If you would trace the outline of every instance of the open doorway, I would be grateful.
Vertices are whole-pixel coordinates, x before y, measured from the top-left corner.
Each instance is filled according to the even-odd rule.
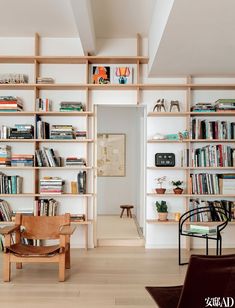
[[[116,246],[120,245],[129,246],[144,246],[144,240],[143,232],[144,222],[144,154],[144,136],[145,132],[144,117],[144,107],[125,105],[97,105],[97,135],[98,139],[97,148],[97,152],[98,156],[97,161],[98,170],[97,187],[97,246]],[[124,159],[120,158],[120,173],[108,170],[102,174],[103,169],[99,166],[111,162],[107,157],[100,159],[100,156],[107,155],[106,143],[110,144],[109,139],[112,143],[112,137],[120,136],[120,149],[116,149],[111,145],[113,153],[109,154],[116,164],[116,154],[123,153]],[[124,210],[123,216],[120,217],[122,210],[120,205],[129,205],[134,207],[131,210],[132,217],[127,217],[127,210]],[[121,147],[121,142],[125,142],[124,152]]]

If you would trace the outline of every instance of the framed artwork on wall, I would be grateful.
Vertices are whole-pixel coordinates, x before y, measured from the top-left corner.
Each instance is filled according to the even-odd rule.
[[[98,176],[103,177],[124,177],[126,173],[126,134],[106,133],[102,134],[98,134],[97,139],[97,172]]]

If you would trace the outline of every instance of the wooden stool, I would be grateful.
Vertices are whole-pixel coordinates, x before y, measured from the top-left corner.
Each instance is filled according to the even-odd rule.
[[[121,205],[120,207],[122,210],[120,217],[121,219],[123,215],[125,210],[127,211],[127,217],[133,218],[132,217],[131,209],[132,209],[135,207],[131,205]]]

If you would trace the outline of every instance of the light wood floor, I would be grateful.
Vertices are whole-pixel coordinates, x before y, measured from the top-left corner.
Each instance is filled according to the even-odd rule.
[[[56,265],[50,264],[28,264],[24,265],[23,269],[16,271],[13,267],[12,276],[12,281],[9,283],[0,282],[0,307],[9,308],[42,308],[56,307],[75,308],[79,307],[84,308],[112,308],[116,307],[125,308],[139,307],[144,308],[156,307],[153,301],[144,288],[145,286],[170,285],[183,284],[185,273],[187,266],[177,266],[177,250],[146,250],[141,247],[102,247],[86,251],[77,249],[72,249],[72,269],[67,272],[67,281],[63,283],[56,282],[58,273]],[[0,254],[0,277],[2,282],[2,254]],[[231,250],[225,253],[235,252]],[[188,256],[187,252],[184,256]]]

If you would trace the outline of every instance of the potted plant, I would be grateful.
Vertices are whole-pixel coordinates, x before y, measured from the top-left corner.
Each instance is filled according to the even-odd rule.
[[[168,212],[168,208],[166,203],[167,202],[163,200],[161,201],[156,201],[155,203],[158,214],[158,219],[161,221],[166,221],[167,219]]]
[[[155,179],[157,182],[157,183],[160,187],[161,188],[156,188],[155,190],[157,194],[164,194],[166,190],[165,188],[162,188],[162,185],[165,180],[166,182],[166,176],[162,176],[164,177],[160,177]]]
[[[176,181],[172,181],[172,185],[176,187],[176,188],[173,189],[174,193],[177,194],[182,194],[183,190],[183,189],[184,188],[180,187],[183,183],[183,181],[178,180]]]

